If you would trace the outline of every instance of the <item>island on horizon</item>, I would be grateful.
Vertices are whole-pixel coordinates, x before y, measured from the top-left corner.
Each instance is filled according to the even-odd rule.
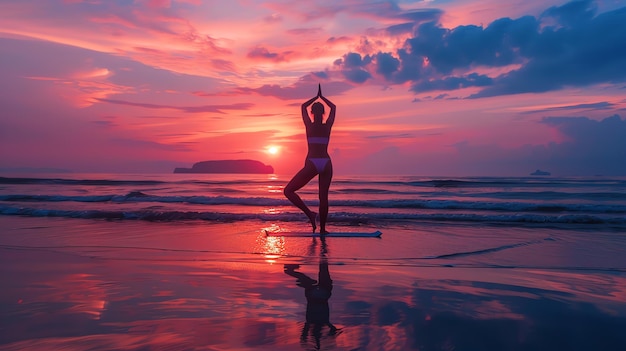
[[[275,172],[272,166],[263,164],[262,162],[254,160],[214,160],[212,161],[204,161],[196,163],[190,168],[175,168],[173,173],[221,173],[244,174],[271,174]]]

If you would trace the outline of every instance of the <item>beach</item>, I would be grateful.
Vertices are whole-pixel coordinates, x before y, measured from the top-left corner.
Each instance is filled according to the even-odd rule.
[[[289,177],[190,175],[63,175],[31,177],[3,176],[0,180],[0,277],[4,283],[0,293],[0,350],[519,350],[626,350],[626,200],[626,179],[483,178],[379,178],[338,177],[331,187],[329,231],[383,231],[381,238],[320,238],[266,236],[263,230],[308,231],[306,218],[282,198],[282,188]],[[324,271],[332,281],[332,295],[314,300],[305,287],[322,285]],[[302,191],[304,200],[315,205],[316,183]],[[320,305],[329,312],[315,312]]]

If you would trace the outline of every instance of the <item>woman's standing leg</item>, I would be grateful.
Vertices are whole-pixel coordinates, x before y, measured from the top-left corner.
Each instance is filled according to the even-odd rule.
[[[319,197],[320,229],[320,233],[324,234],[328,233],[325,228],[329,210],[329,205],[328,198],[329,190],[332,179],[333,173],[333,169],[331,160],[329,159],[327,164],[325,168],[319,175]]]

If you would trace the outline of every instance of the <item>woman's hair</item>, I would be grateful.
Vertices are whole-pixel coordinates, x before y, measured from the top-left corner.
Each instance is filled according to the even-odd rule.
[[[323,115],[324,113],[324,106],[323,104],[319,102],[314,102],[311,108],[311,110],[314,115]]]

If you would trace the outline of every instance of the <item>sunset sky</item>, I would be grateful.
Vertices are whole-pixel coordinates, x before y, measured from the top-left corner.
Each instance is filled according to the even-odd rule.
[[[79,172],[168,172],[203,160],[255,159],[273,166],[278,174],[289,174],[303,166],[306,146],[299,105],[316,94],[319,82],[325,95],[337,105],[337,115],[329,148],[336,174],[490,175],[525,176],[539,168],[558,176],[626,175],[626,2],[622,0],[585,1],[537,0],[307,1],[285,0],[257,1],[141,0],[1,0],[0,9],[0,169],[31,167],[61,168]]]

